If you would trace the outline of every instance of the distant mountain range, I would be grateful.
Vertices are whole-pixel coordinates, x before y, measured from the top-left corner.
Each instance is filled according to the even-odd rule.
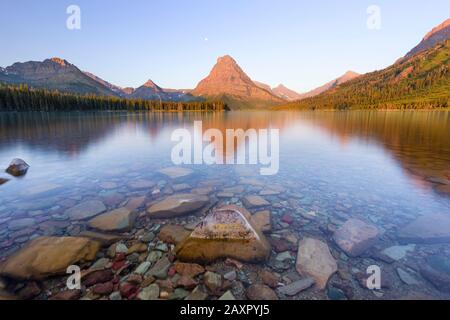
[[[34,87],[52,90],[57,90],[63,92],[70,92],[80,94],[112,95],[117,96],[118,94],[104,84],[88,76],[75,66],[65,60],[58,58],[52,58],[41,62],[33,61],[22,63],[16,63],[6,68],[0,70],[0,81],[15,84],[27,84]]]
[[[360,76],[361,75],[357,73],[352,71],[349,71],[340,77],[329,82],[324,85],[306,93],[300,95],[300,98],[296,100],[303,99],[313,97],[321,94],[327,91],[337,87],[342,84],[343,84]]]
[[[385,69],[358,76],[351,74],[348,78],[353,78],[326,90],[320,94],[277,107],[281,109],[350,109],[354,108],[379,109],[403,109],[450,108],[450,35],[449,31],[450,19],[428,33],[419,45],[391,66]]]
[[[331,106],[335,108],[339,100],[340,107],[350,104],[343,97],[351,98],[359,103],[378,102],[382,97],[386,103],[387,92],[394,92],[395,88],[405,90],[410,94],[420,96],[419,91],[430,93],[431,83],[439,78],[442,85],[448,77],[448,56],[446,40],[450,38],[450,18],[428,33],[419,44],[391,67],[383,70],[363,75],[350,71],[318,88],[305,93],[298,93],[281,84],[274,88],[264,83],[252,80],[230,55],[219,58],[208,76],[199,82],[194,90],[163,89],[151,80],[137,88],[121,88],[89,72],[84,72],[74,65],[65,60],[58,58],[47,59],[41,62],[35,61],[14,64],[5,68],[0,68],[0,83],[27,84],[32,87],[84,95],[89,94],[104,96],[113,96],[123,98],[182,102],[218,99],[223,100],[231,109],[266,108],[280,105],[318,107]],[[415,58],[420,55],[425,61],[420,62]],[[405,92],[401,91],[396,93],[400,98]],[[360,94],[361,99],[353,98],[356,93]],[[367,101],[362,98],[369,94]],[[427,88],[417,88],[419,84]],[[437,94],[440,100],[443,94]],[[327,99],[334,102],[326,103]]]

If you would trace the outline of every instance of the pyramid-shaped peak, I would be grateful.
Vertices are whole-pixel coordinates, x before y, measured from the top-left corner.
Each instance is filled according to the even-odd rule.
[[[58,57],[54,57],[50,59],[49,60],[61,66],[66,66],[71,64],[66,60]]]
[[[222,63],[226,63],[237,64],[237,63],[234,58],[233,59],[230,55],[227,55],[220,57],[217,59],[217,63],[219,64]]]
[[[160,87],[150,79],[142,86],[150,88],[160,89]]]

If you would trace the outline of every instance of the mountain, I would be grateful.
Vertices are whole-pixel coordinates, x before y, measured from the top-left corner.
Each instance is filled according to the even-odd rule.
[[[284,102],[284,100],[276,96],[269,91],[260,87],[251,80],[249,76],[245,73],[232,57],[227,55],[218,59],[216,64],[208,76],[200,82],[197,86],[191,93],[194,96],[203,97],[209,99],[222,99],[233,109],[244,109],[248,108],[272,106]]]
[[[430,31],[417,46],[410,51],[405,57],[410,57],[424,50],[434,47],[438,43],[450,39],[450,18],[441,24]]]
[[[450,39],[439,43],[431,48],[420,51],[414,55],[400,60],[388,68],[363,75],[329,90],[317,96],[311,97],[280,107],[282,109],[289,108],[300,109],[407,109],[450,108]]]
[[[281,84],[275,88],[272,89],[272,92],[277,96],[281,98],[289,101],[293,101],[297,100],[301,98],[301,94],[290,89]]]
[[[130,94],[127,95],[128,98],[136,99],[153,100],[157,100],[171,102],[169,101],[183,102],[200,100],[190,95],[189,90],[164,89],[159,86],[151,80],[148,80],[145,84],[138,88],[133,90]]]
[[[301,94],[298,93],[288,88],[281,84],[277,87],[273,88],[271,86],[261,82],[255,81],[253,82],[259,87],[286,101],[293,101],[297,100],[301,98]]]
[[[127,94],[124,90],[124,89],[118,86],[112,84],[89,72],[85,71],[83,73],[92,79],[100,83],[111,90],[117,94],[122,97],[126,95]]]
[[[303,99],[313,97],[321,94],[322,93],[334,88],[340,85],[356,78],[360,76],[361,75],[357,73],[352,71],[349,71],[340,77],[329,82],[322,86],[308,92],[300,95],[299,99]]]
[[[108,96],[117,96],[117,94],[105,85],[89,77],[74,65],[60,58],[47,59],[41,62],[37,61],[32,61],[21,63],[16,63],[0,71],[0,81],[15,84],[27,84],[33,87],[80,94],[92,94]]]
[[[272,87],[270,85],[257,81],[253,81],[255,85],[256,85],[261,88],[265,90],[273,93],[272,91]]]

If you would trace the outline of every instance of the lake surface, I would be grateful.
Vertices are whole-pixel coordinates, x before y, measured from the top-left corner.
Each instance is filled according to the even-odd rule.
[[[279,191],[263,196],[271,204],[263,208],[272,211],[273,229],[268,237],[293,243],[305,236],[321,239],[328,244],[340,270],[329,282],[337,286],[324,292],[304,291],[295,298],[327,298],[333,295],[335,289],[354,299],[399,299],[416,290],[421,295],[437,298],[449,298],[445,293],[420,275],[419,268],[425,258],[436,254],[446,257],[450,255],[449,243],[415,245],[400,261],[384,261],[375,255],[386,248],[398,245],[397,231],[420,216],[437,213],[450,215],[450,112],[354,111],[349,112],[243,112],[172,114],[166,113],[40,113],[0,114],[0,168],[6,168],[13,158],[22,158],[31,166],[26,176],[17,179],[0,172],[0,178],[11,179],[0,187],[0,257],[6,258],[33,238],[42,235],[75,235],[86,228],[84,222],[70,222],[64,213],[69,208],[88,199],[101,199],[109,209],[118,208],[131,197],[146,196],[148,203],[175,193],[185,193],[195,188],[213,186],[213,191],[209,196],[218,205],[229,203],[241,204],[241,198],[272,188]],[[206,165],[186,166],[195,172],[184,179],[175,182],[157,171],[172,166],[171,151],[175,143],[169,140],[174,129],[191,128],[195,120],[202,120],[204,129],[217,128],[223,132],[227,129],[257,129],[276,128],[280,130],[280,159],[278,175],[261,177],[258,166]],[[362,219],[376,226],[383,235],[368,254],[355,258],[348,257],[334,244],[328,232],[337,228],[350,218]],[[374,293],[358,285],[358,275],[373,264],[383,266],[391,286]],[[290,260],[277,262],[275,253],[263,267],[279,274],[284,283],[295,279],[295,247]],[[421,285],[406,284],[398,275],[399,268],[411,273]],[[154,187],[139,189],[132,181],[153,181]],[[243,187],[242,192],[232,193],[223,190],[238,186]],[[14,226],[13,220],[24,220],[24,226]]]

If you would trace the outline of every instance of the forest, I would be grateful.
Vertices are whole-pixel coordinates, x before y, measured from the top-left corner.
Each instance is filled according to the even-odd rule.
[[[339,86],[320,95],[298,101],[279,107],[281,109],[335,109],[340,110],[355,109],[450,109],[450,39],[430,49],[416,55],[411,58],[402,58],[392,66],[385,69],[366,74]]]
[[[138,99],[124,99],[110,96],[80,95],[42,89],[35,89],[25,85],[14,86],[12,85],[0,84],[0,111],[90,111],[94,110],[105,111],[153,111],[174,112],[197,111],[221,111],[228,110],[227,105],[221,101],[174,102],[153,101]]]

